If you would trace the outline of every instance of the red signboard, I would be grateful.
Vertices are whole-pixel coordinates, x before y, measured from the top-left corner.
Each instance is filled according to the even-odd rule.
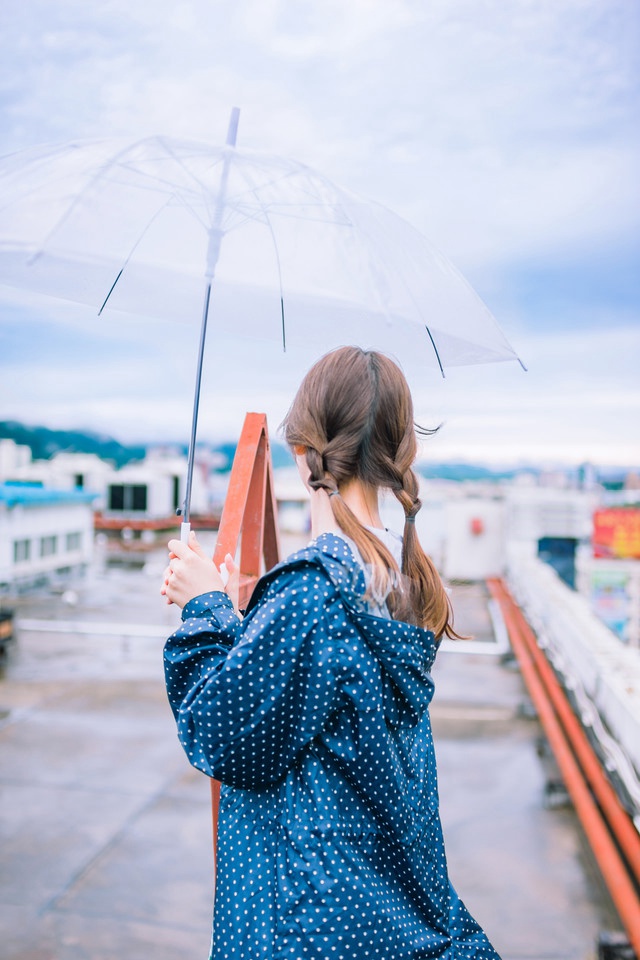
[[[640,508],[630,507],[600,509],[594,513],[593,547],[594,557],[625,558],[640,558]]]

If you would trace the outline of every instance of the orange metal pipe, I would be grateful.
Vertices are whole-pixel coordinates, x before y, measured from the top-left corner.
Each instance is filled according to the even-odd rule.
[[[581,725],[560,685],[554,672],[544,653],[538,645],[534,633],[505,586],[501,584],[499,588],[512,608],[519,625],[520,632],[534,658],[536,666],[581,766],[606,816],[607,821],[619,844],[637,882],[640,883],[640,837],[629,815],[622,805]]]
[[[592,797],[582,772],[571,750],[541,679],[536,670],[536,661],[523,636],[508,593],[504,589],[497,589],[495,583],[489,585],[492,593],[500,603],[514,651],[518,659],[523,676],[542,725],[552,747],[566,786],[595,856],[612,898],[634,950],[640,955],[640,901],[622,859],[599,810]]]

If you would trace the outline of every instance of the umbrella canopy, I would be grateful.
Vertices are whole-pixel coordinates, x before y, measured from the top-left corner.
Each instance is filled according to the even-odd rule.
[[[423,358],[425,364],[451,365],[517,359],[515,354],[487,308],[456,269],[412,226],[379,204],[359,199],[297,161],[243,151],[228,145],[217,147],[155,136],[120,148],[111,141],[72,144],[17,153],[0,162],[0,282],[92,305],[97,308],[179,320],[199,320],[206,282],[215,275],[214,316],[238,336],[308,343],[310,335],[328,347],[348,341]]]
[[[0,282],[92,305],[99,312],[117,311],[187,321],[203,319],[192,432],[193,449],[207,315],[211,314],[217,326],[241,337],[278,340],[286,344],[316,342],[324,349],[353,342],[436,367],[518,359],[486,306],[456,269],[413,226],[380,205],[357,197],[297,161],[235,148],[238,111],[233,110],[226,144],[220,147],[158,136],[123,145],[101,141],[35,149],[5,157],[0,163]]]

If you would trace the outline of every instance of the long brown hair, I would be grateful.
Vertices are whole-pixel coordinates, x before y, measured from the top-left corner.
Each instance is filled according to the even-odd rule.
[[[307,372],[282,426],[285,438],[290,447],[304,447],[310,474],[310,487],[327,489],[336,523],[354,541],[364,560],[372,569],[371,592],[375,595],[385,596],[392,616],[430,629],[438,636],[456,637],[450,603],[434,564],[422,549],[416,534],[414,519],[421,507],[418,480],[412,468],[418,450],[412,400],[406,379],[397,364],[383,354],[354,347],[342,347],[325,355]],[[355,478],[370,486],[390,489],[402,505],[405,515],[401,572],[390,552],[377,536],[360,523],[340,494],[340,486]]]

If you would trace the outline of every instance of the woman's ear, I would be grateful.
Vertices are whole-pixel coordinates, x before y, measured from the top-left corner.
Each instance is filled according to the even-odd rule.
[[[296,465],[301,479],[307,490],[309,490],[309,480],[311,472],[306,459],[306,448],[297,446],[294,449]]]
[[[294,454],[301,457],[306,454],[306,447],[302,445],[294,445],[293,450]]]

